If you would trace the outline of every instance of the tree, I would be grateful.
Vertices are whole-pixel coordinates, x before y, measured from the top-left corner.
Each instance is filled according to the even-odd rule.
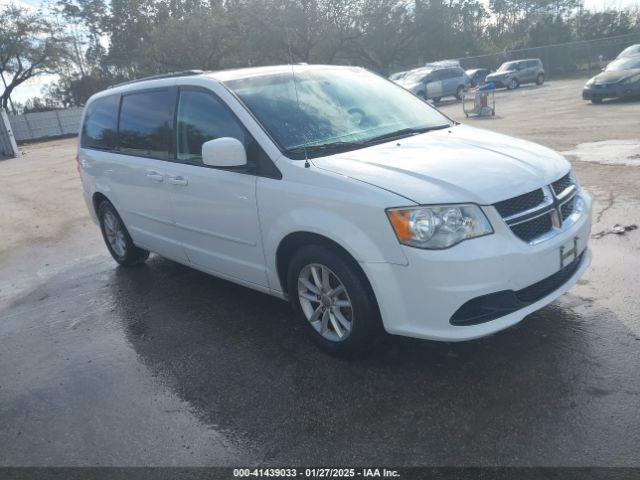
[[[0,17],[4,20],[0,25],[0,74],[4,83],[4,90],[0,98],[0,106],[6,109],[10,101],[11,95],[15,88],[31,78],[44,73],[55,73],[68,56],[67,41],[58,29],[39,12],[32,12],[12,4],[8,4],[0,9]]]

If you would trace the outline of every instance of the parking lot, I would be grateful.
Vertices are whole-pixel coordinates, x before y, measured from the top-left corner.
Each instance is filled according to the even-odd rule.
[[[117,465],[291,465],[640,466],[640,230],[591,240],[593,264],[581,281],[566,295],[513,328],[485,339],[455,345],[394,337],[364,360],[344,361],[327,356],[313,346],[282,301],[206,275],[156,256],[141,268],[117,269],[83,203],[75,161],[75,139],[65,139],[24,146],[24,157],[0,162],[0,385],[0,465],[94,466]],[[593,233],[617,224],[640,224],[640,100],[587,104],[579,97],[584,80],[565,80],[496,93],[496,117],[465,120],[458,102],[444,100],[440,109],[458,121],[538,142],[563,152],[572,160],[583,186],[595,196]]]

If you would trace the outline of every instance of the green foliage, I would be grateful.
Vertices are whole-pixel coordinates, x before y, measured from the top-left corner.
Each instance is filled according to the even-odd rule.
[[[163,72],[195,68],[207,70],[298,62],[351,64],[362,65],[385,74],[434,60],[459,57],[634,32],[640,29],[640,10],[592,12],[582,10],[582,0],[395,0],[57,0],[51,14],[66,33],[68,62],[57,70],[62,79],[49,92],[50,96],[64,105],[82,105],[92,93],[119,81]]]

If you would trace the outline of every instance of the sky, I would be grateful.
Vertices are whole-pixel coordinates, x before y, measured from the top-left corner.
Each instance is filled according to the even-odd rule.
[[[45,87],[55,82],[55,76],[49,75],[44,75],[29,80],[14,90],[12,97],[14,101],[22,103],[28,99],[40,95],[42,87]],[[584,0],[584,4],[586,9],[601,10],[608,8],[623,8],[627,7],[640,6],[640,0]],[[0,0],[0,5],[11,3],[16,3],[24,6],[27,8],[36,8],[44,2],[37,0]],[[488,4],[490,0],[480,0],[484,3]]]

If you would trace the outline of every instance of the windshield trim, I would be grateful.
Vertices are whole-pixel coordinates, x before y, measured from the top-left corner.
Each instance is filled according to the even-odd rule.
[[[301,155],[292,155],[290,150],[295,147],[286,148],[282,146],[263,124],[260,120],[246,104],[235,91],[228,86],[225,81],[218,80],[218,82],[238,103],[251,117],[272,143],[284,157],[290,160],[297,161],[305,160],[309,158],[316,158],[340,153],[340,150],[327,154],[326,151],[307,152],[308,149],[303,149],[306,151]],[[452,127],[460,124],[428,102],[424,100],[422,100],[425,105],[434,110],[444,117],[449,123],[448,127]],[[374,75],[397,88],[404,88],[393,81],[385,77],[378,73],[362,67],[352,67]],[[360,143],[356,145],[354,142],[353,147],[343,151],[350,151],[365,148],[384,143],[388,140],[373,144]],[[318,70],[329,70],[333,67],[341,68],[341,66],[329,66]],[[415,135],[416,134],[407,134],[404,138]],[[399,138],[392,138],[387,141],[393,141]],[[441,126],[436,126],[436,129]]]

